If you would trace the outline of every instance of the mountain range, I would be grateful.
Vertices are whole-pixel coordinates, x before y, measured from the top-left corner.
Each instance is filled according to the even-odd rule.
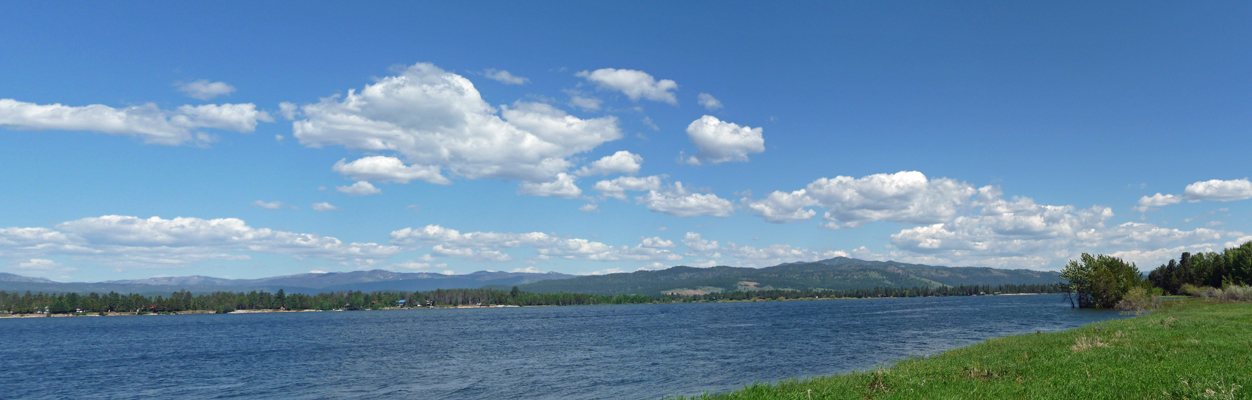
[[[890,261],[869,261],[842,257],[822,261],[788,263],[760,269],[723,266],[708,268],[675,267],[664,270],[577,277],[568,279],[542,281],[520,286],[521,290],[538,293],[555,292],[574,292],[609,295],[626,294],[639,294],[654,295],[673,292],[694,291],[713,293],[724,291],[781,289],[810,290],[828,289],[833,290],[863,289],[878,287],[922,287],[971,285],[1034,284],[1050,284],[1062,281],[1058,273],[1020,269],[1010,270],[981,267],[948,267],[901,263]]]
[[[678,266],[662,270],[587,276],[578,276],[556,273],[534,273],[481,271],[460,275],[448,275],[433,273],[403,273],[379,270],[330,273],[310,273],[254,279],[231,279],[200,276],[166,277],[98,282],[55,282],[47,279],[0,273],[0,291],[129,293],[162,294],[185,290],[195,293],[208,293],[221,291],[242,292],[257,290],[275,292],[280,289],[290,293],[314,293],[352,290],[367,291],[426,291],[438,289],[485,288],[507,290],[518,285],[522,291],[537,293],[563,292],[611,295],[624,294],[655,295],[674,292],[703,293],[743,290],[790,289],[796,290],[817,289],[847,290],[880,287],[924,287],[969,285],[1050,284],[1062,281],[1057,272],[997,269],[982,267],[947,267],[839,257],[822,261],[786,263],[766,268],[744,268],[724,266],[701,268]]]

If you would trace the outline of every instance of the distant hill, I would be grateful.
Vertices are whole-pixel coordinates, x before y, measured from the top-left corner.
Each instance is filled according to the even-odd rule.
[[[721,266],[710,268],[675,267],[663,270],[590,276],[578,276],[556,273],[477,272],[461,275],[447,275],[431,273],[403,273],[379,270],[330,273],[310,273],[254,279],[229,279],[200,276],[168,277],[88,283],[81,282],[63,283],[0,272],[0,291],[130,293],[165,295],[183,289],[197,294],[221,291],[242,292],[257,290],[273,292],[282,289],[290,293],[315,293],[345,291],[421,291],[462,288],[489,288],[507,290],[513,286],[535,293],[562,292],[614,295],[619,294],[638,294],[651,295],[684,290],[710,292],[741,290],[796,289],[824,289],[841,290],[880,287],[895,287],[1022,284],[1043,284],[1061,282],[1058,273],[1026,270],[1009,270],[974,267],[948,267],[901,263],[890,261],[870,261],[841,257],[822,261],[789,263],[761,269]]]
[[[145,279],[133,280],[119,280],[99,282],[103,284],[136,285],[165,286],[227,286],[232,284],[238,280],[200,276],[189,276],[187,277],[157,277]]]
[[[462,275],[447,275],[431,273],[400,273],[381,270],[336,273],[302,274],[255,279],[230,279],[199,276],[175,277],[160,277],[136,280],[122,280],[93,283],[78,282],[62,283],[40,278],[31,278],[10,274],[0,274],[0,290],[14,292],[51,292],[106,293],[112,291],[120,293],[165,294],[185,289],[194,293],[208,293],[220,291],[243,292],[257,290],[273,292],[282,289],[287,292],[313,294],[323,292],[348,291],[381,291],[386,290],[409,291],[426,291],[438,289],[473,288],[522,285],[550,279],[565,279],[573,276],[559,273],[529,273],[481,271]]]
[[[28,277],[7,273],[0,273],[0,283],[54,283],[53,281],[42,278]]]
[[[1058,273],[1026,270],[1008,270],[979,267],[946,267],[901,263],[890,261],[870,261],[841,257],[822,261],[789,263],[762,269],[721,266],[710,268],[675,267],[664,270],[577,277],[568,279],[543,281],[521,286],[523,291],[540,293],[555,292],[573,292],[609,295],[626,294],[654,295],[685,290],[711,292],[740,290],[791,289],[799,290],[814,289],[846,290],[879,287],[897,287],[1022,284],[1044,284],[1061,282]]]

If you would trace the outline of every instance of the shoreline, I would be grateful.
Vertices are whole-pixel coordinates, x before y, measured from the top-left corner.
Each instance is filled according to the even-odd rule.
[[[419,310],[436,309],[484,309],[534,307],[556,307],[598,305],[637,305],[635,302],[630,304],[582,304],[560,305],[489,305],[485,306],[467,305],[424,307],[389,307],[374,309],[349,310],[343,309],[322,310],[310,309],[296,310],[266,309],[235,310],[225,313],[218,313],[213,310],[192,310],[172,312],[147,312],[137,313],[133,312],[79,313],[62,313],[58,314],[28,313],[16,314],[0,313],[0,319],[56,318],[77,317],[117,317],[140,316],[165,316],[215,314],[256,314],[318,312],[373,311]],[[907,297],[835,297],[780,299],[719,300],[713,301],[702,301],[699,303],[740,303],[763,302],[796,301],[828,301],[903,299],[908,298],[974,297],[1038,295],[1054,294],[1056,293],[1014,293],[1012,294],[994,294],[963,296],[929,296]],[[640,304],[685,304],[681,303],[653,302]]]
[[[881,367],[846,373],[754,384],[728,392],[674,397],[678,399],[750,399],[863,398],[867,399],[1000,398],[1247,398],[1252,379],[1246,372],[1252,363],[1252,303],[1204,301],[1200,299],[1168,300],[1166,305],[1150,314],[1093,323],[1062,331],[997,337],[927,357],[906,357]]]

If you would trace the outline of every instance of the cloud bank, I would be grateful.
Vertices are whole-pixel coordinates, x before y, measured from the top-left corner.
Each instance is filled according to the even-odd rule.
[[[339,261],[352,264],[361,263],[366,264],[399,253],[400,247],[367,243],[346,243],[332,237],[251,227],[237,218],[205,219],[184,217],[165,219],[159,217],[143,218],[130,216],[106,215],[61,223],[52,228],[0,228],[0,253],[9,258],[41,258],[53,256],[65,256],[92,261],[107,265],[152,268],[178,267],[204,260],[249,260],[248,253],[284,254],[300,258],[312,257]]]
[[[406,228],[391,232],[391,243],[410,248],[430,247],[433,256],[459,258],[477,261],[509,261],[514,259],[504,251],[525,246],[531,248],[537,253],[537,259],[559,258],[575,260],[610,261],[675,261],[683,258],[665,248],[674,245],[658,238],[644,238],[638,246],[613,246],[585,239],[560,237],[542,232],[518,233],[471,232],[464,233],[437,225],[429,225],[419,228]]]
[[[199,132],[200,129],[217,129],[246,133],[253,132],[259,122],[273,122],[272,117],[264,111],[257,110],[254,104],[212,104],[195,106],[185,105],[173,110],[163,110],[151,103],[119,109],[99,104],[78,107],[59,104],[41,105],[0,98],[0,127],[23,130],[47,130],[86,131],[136,137],[149,144],[175,145],[213,142],[213,136]]]

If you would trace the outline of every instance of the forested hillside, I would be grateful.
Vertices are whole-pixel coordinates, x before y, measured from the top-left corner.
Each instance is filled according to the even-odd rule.
[[[177,291],[200,293],[261,291],[311,294],[346,291],[416,291],[487,288],[506,290],[516,285],[531,293],[581,293],[606,295],[633,294],[652,296],[668,293],[695,295],[740,291],[797,290],[850,290],[880,288],[961,286],[995,286],[1009,284],[1049,284],[1061,282],[1056,272],[965,267],[947,267],[865,260],[840,257],[823,261],[790,263],[760,269],[723,266],[709,268],[675,267],[664,270],[577,277],[557,273],[477,272],[461,275],[446,275],[434,273],[400,273],[381,270],[291,275],[254,279],[229,279],[198,276],[168,277],[121,281],[64,283],[0,273],[0,290],[13,292],[74,293],[135,293],[149,295],[166,294]]]
[[[930,287],[968,285],[1051,284],[1061,281],[1056,272],[965,267],[944,267],[892,262],[869,261],[841,257],[815,262],[788,263],[761,269],[722,266],[710,268],[695,268],[680,266],[658,271],[645,271],[544,281],[520,286],[523,290],[536,293],[559,292],[572,292],[608,295],[627,294],[655,295],[663,293],[680,292],[691,294],[785,289],[800,290],[848,290],[881,287]]]

